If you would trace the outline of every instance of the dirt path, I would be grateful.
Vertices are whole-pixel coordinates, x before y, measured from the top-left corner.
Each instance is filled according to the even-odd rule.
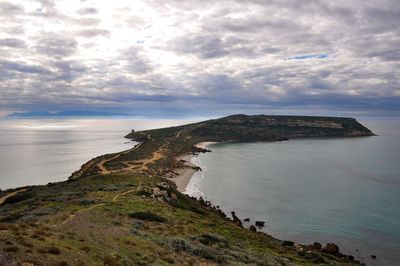
[[[102,174],[109,174],[115,171],[109,170],[103,165],[108,162],[114,160],[118,158],[122,155],[124,155],[134,150],[138,149],[141,145],[143,143],[139,143],[134,147],[133,148],[123,152],[119,153],[112,157],[108,159],[104,159],[98,163],[97,162],[97,167],[100,169]]]
[[[66,219],[59,224],[57,225],[63,225],[67,223],[73,219],[78,215],[84,212],[89,211],[100,206],[102,206],[106,204],[104,203],[101,203],[94,205],[90,207],[83,209],[80,210],[74,213],[69,215]]]
[[[26,189],[21,189],[16,191],[15,191],[8,194],[0,198],[0,205],[4,203],[5,200],[11,197],[16,195],[17,193],[22,192],[28,190]]]
[[[165,146],[169,144],[169,140],[168,142],[164,144],[156,151],[152,153],[152,157],[145,159],[132,161],[128,161],[122,162],[126,167],[118,169],[119,170],[108,170],[105,166],[106,163],[114,160],[120,157],[120,156],[128,153],[139,148],[142,143],[140,143],[133,148],[124,152],[116,154],[116,155],[110,158],[101,160],[97,165],[97,166],[100,170],[102,174],[108,174],[116,172],[124,171],[141,170],[148,170],[148,169],[147,165],[152,163],[163,158],[163,154],[165,150]],[[179,138],[183,130],[182,128],[175,136],[175,139]],[[151,139],[151,135],[149,138]]]
[[[107,203],[100,203],[95,205],[94,205],[84,209],[79,210],[74,213],[69,215],[66,219],[59,224],[57,225],[63,225],[67,223],[73,219],[78,215],[96,208],[102,206],[106,204]],[[118,194],[112,198],[111,202],[116,202],[119,197],[126,195],[133,192],[138,191],[141,189],[141,181],[136,189],[132,189]]]

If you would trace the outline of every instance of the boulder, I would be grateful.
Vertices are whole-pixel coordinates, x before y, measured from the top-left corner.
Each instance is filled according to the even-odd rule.
[[[310,248],[314,249],[315,250],[321,250],[322,249],[322,245],[318,242],[314,242],[311,246],[310,244]]]
[[[256,226],[260,228],[265,226],[265,222],[263,221],[256,221],[255,223],[255,227]]]
[[[339,248],[336,244],[332,243],[328,243],[324,246],[326,247],[323,247],[322,251],[326,253],[334,255],[338,255],[339,253]]]
[[[250,225],[249,230],[255,232],[257,231],[256,227],[254,225]]]
[[[250,222],[250,218],[246,218],[245,217],[244,222]]]
[[[238,225],[238,226],[243,227],[241,220],[236,216],[234,211],[232,211],[231,214],[232,214],[233,222]]]

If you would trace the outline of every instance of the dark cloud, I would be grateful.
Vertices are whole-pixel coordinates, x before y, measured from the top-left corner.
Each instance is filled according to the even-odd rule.
[[[18,72],[28,74],[35,74],[39,75],[43,74],[47,74],[51,73],[49,70],[39,65],[32,65],[2,60],[0,62],[0,69],[5,72]]]

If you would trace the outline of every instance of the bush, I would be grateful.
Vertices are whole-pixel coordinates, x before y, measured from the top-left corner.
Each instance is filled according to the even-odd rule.
[[[294,246],[294,242],[292,241],[286,240],[282,242],[282,246],[293,247]]]
[[[61,254],[61,252],[59,248],[55,247],[52,246],[52,247],[47,248],[47,253],[50,254],[57,255]]]
[[[164,218],[155,214],[148,212],[135,212],[128,215],[132,218],[136,218],[142,220],[148,221],[159,222],[163,223],[167,221],[168,220]]]
[[[120,265],[117,259],[110,255],[108,255],[103,259],[104,265],[111,266],[118,266]]]
[[[18,247],[12,246],[8,247],[3,248],[3,251],[6,252],[17,252],[19,250]]]
[[[203,245],[208,245],[221,244],[226,245],[227,243],[227,241],[220,236],[212,234],[202,234],[198,239],[200,243],[205,244]]]
[[[311,262],[316,263],[324,263],[325,261],[323,257],[316,253],[312,252],[308,252],[304,255],[304,259],[305,259]]]
[[[33,197],[33,194],[28,192],[28,193],[21,192],[15,195],[5,199],[3,203],[0,205],[11,204],[17,203],[19,202]]]

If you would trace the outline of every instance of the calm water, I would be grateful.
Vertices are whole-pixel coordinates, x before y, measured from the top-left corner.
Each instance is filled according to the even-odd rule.
[[[30,119],[24,120],[20,119],[6,120],[2,119],[0,123],[0,189],[12,188],[20,186],[38,184],[65,180],[73,172],[79,169],[82,164],[95,157],[103,154],[117,152],[128,149],[135,144],[123,138],[131,129],[140,130],[182,124],[189,122],[184,120],[139,120],[117,119],[42,119],[38,120]]]
[[[187,189],[188,193],[197,196],[204,196],[227,212],[234,210],[239,217],[266,221],[265,231],[280,239],[288,239],[304,243],[323,242],[337,242],[342,250],[362,258],[369,265],[400,265],[400,121],[362,121],[379,136],[360,138],[336,139],[303,139],[281,142],[238,144],[219,144],[212,146],[213,152],[201,155],[192,160],[205,170],[194,175]],[[371,254],[377,254],[377,260],[373,261],[369,258]]]

